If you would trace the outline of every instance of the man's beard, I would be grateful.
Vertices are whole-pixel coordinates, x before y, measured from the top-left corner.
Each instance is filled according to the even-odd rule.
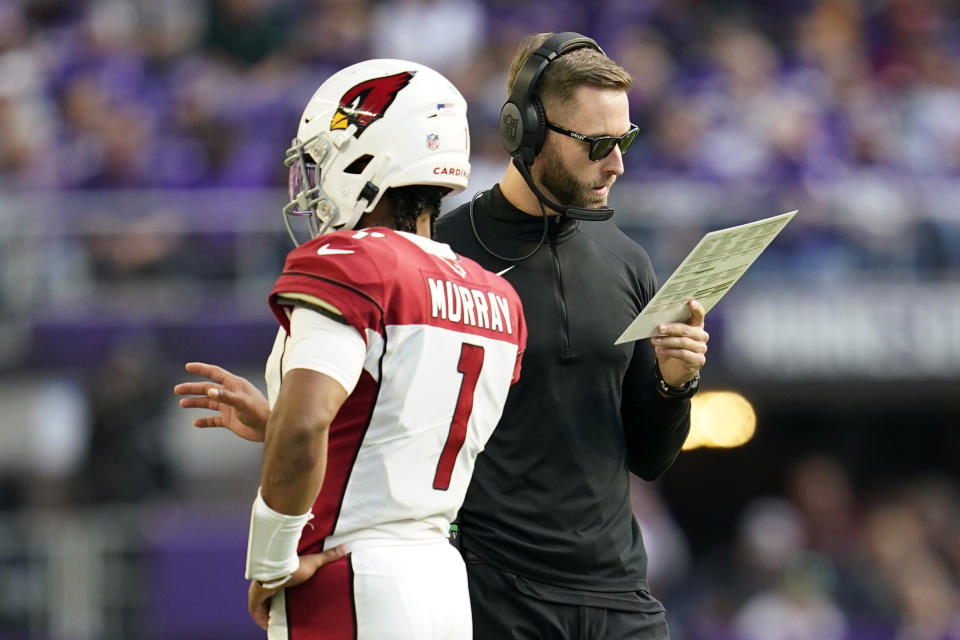
[[[612,185],[613,180],[595,184],[582,182],[568,169],[556,147],[552,146],[543,151],[543,167],[539,179],[540,183],[551,193],[559,204],[579,208],[596,208],[605,206],[607,201],[607,195],[595,195],[590,193],[590,188],[606,185]]]

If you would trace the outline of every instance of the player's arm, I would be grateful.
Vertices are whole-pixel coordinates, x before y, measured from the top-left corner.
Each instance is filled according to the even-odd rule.
[[[297,549],[302,529],[313,516],[310,510],[321,488],[327,459],[329,429],[341,407],[357,384],[365,358],[365,344],[357,329],[307,308],[299,307],[291,312],[289,350],[283,365],[281,386],[267,425],[260,489],[253,506],[248,544],[246,577],[252,581],[248,596],[250,615],[266,630],[269,599],[281,586],[294,586],[310,578],[319,567],[344,555],[342,547],[298,558]]]
[[[248,547],[246,577],[252,581],[248,596],[248,606],[252,617],[262,628],[267,629],[269,601],[276,590],[284,586],[292,586],[309,578],[320,566],[341,556],[344,549],[331,550],[327,557],[301,558],[296,553],[302,529],[312,517],[311,507],[320,491],[326,466],[329,428],[348,394],[341,384],[323,373],[306,369],[293,369],[286,373],[267,426],[260,488],[252,510]]]
[[[335,380],[326,374],[306,369],[293,369],[285,374],[278,399],[268,421],[261,478],[261,496],[268,506],[282,514],[299,515],[309,511],[319,492],[326,465],[328,431],[332,422],[347,396],[347,391]]]
[[[269,507],[282,514],[297,515],[308,512],[319,492],[326,464],[328,430],[339,410],[356,385],[361,374],[366,353],[366,345],[356,328],[333,318],[332,312],[321,313],[310,307],[296,306],[290,314],[290,336],[278,396],[267,423],[260,491],[261,497]]]

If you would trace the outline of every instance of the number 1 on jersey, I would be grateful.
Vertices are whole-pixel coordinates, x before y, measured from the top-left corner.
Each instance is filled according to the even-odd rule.
[[[449,487],[454,465],[466,438],[468,420],[473,408],[475,390],[484,359],[484,349],[480,346],[463,343],[457,369],[463,376],[447,439],[442,451],[437,467],[432,488],[446,491]]]

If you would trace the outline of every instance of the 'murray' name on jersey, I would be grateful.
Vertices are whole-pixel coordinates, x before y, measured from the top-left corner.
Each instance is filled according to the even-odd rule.
[[[432,317],[512,335],[511,317],[507,298],[498,295],[491,291],[484,291],[459,285],[451,281],[427,278],[430,292],[432,308]]]

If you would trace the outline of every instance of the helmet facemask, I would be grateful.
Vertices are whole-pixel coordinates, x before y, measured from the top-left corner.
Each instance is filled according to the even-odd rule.
[[[288,233],[297,247],[300,243],[293,228],[291,217],[306,217],[311,238],[327,232],[336,216],[336,204],[321,189],[320,173],[323,160],[329,152],[331,144],[322,133],[305,142],[295,138],[286,152],[284,163],[289,169],[288,182],[288,204],[283,207],[283,220]],[[308,145],[312,148],[312,152],[305,151]]]
[[[352,228],[364,212],[372,209],[379,200],[380,189],[375,186],[383,176],[377,173],[389,163],[389,156],[381,154],[377,157],[367,154],[363,154],[341,170],[336,180],[342,190],[341,197],[354,192],[359,192],[353,207],[349,211],[338,204],[334,194],[328,194],[323,187],[334,181],[332,174],[337,171],[335,165],[342,154],[336,141],[331,141],[331,134],[321,133],[303,142],[295,138],[286,153],[284,162],[288,169],[288,203],[283,209],[285,226],[295,245],[300,244],[290,218],[306,217],[310,238],[343,228]],[[348,148],[354,128],[349,128],[345,133],[346,141],[340,145]]]

